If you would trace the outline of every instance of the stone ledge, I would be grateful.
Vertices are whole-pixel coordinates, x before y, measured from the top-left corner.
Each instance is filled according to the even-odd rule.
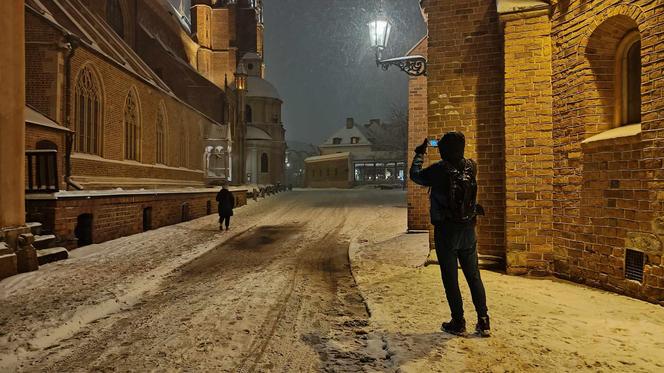
[[[582,141],[582,144],[586,144],[601,141],[614,139],[635,136],[641,133],[641,124],[634,124],[632,125],[622,126],[605,131],[591,137],[587,139]]]

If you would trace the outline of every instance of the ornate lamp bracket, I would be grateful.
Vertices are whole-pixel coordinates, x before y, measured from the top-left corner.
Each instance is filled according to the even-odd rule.
[[[427,75],[427,61],[425,57],[418,55],[413,56],[400,57],[381,60],[379,56],[377,56],[376,61],[377,65],[381,67],[383,70],[387,71],[390,66],[396,66],[407,74],[411,76],[416,76]]]

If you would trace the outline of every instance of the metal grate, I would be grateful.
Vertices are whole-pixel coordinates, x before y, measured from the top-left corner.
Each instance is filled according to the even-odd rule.
[[[643,252],[638,251],[627,248],[625,256],[625,278],[628,279],[643,282],[643,277],[644,265],[645,257]]]

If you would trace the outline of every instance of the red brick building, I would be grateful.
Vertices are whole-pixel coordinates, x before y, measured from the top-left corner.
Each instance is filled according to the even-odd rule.
[[[42,223],[46,232],[53,233],[67,247],[99,242],[216,212],[215,189],[204,189],[211,182],[243,183],[246,133],[244,107],[246,92],[233,86],[240,58],[246,54],[263,55],[263,32],[261,3],[254,1],[192,1],[191,20],[165,0],[54,0],[25,0],[26,90],[26,207],[28,220]],[[239,189],[235,195],[240,205],[246,198]]]
[[[606,0],[589,3],[580,0],[536,1],[483,0],[471,2],[461,1],[424,0],[421,5],[428,16],[428,72],[425,101],[421,99],[422,78],[411,80],[411,118],[414,122],[426,103],[428,136],[440,136],[444,131],[462,130],[467,136],[467,155],[479,161],[480,200],[488,212],[478,225],[480,253],[505,257],[508,274],[550,274],[655,302],[664,302],[664,195],[661,191],[664,184],[664,102],[659,86],[664,50],[659,36],[664,27],[664,4],[658,1],[640,0],[630,1]],[[418,189],[410,189],[409,223],[419,228],[425,205]],[[411,146],[422,139],[421,127],[411,126]]]

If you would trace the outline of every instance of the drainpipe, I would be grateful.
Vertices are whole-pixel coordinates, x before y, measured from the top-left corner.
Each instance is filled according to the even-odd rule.
[[[72,129],[70,99],[71,93],[71,60],[77,47],[79,46],[80,40],[78,37],[72,34],[67,34],[65,37],[65,41],[61,46],[65,51],[64,68],[65,66],[65,96],[64,100],[65,106],[65,127]],[[77,190],[81,190],[84,188],[73,180],[72,181],[71,168],[71,157],[74,133],[72,132],[67,132],[66,136],[65,155],[65,175],[64,180],[69,191],[69,186]]]

